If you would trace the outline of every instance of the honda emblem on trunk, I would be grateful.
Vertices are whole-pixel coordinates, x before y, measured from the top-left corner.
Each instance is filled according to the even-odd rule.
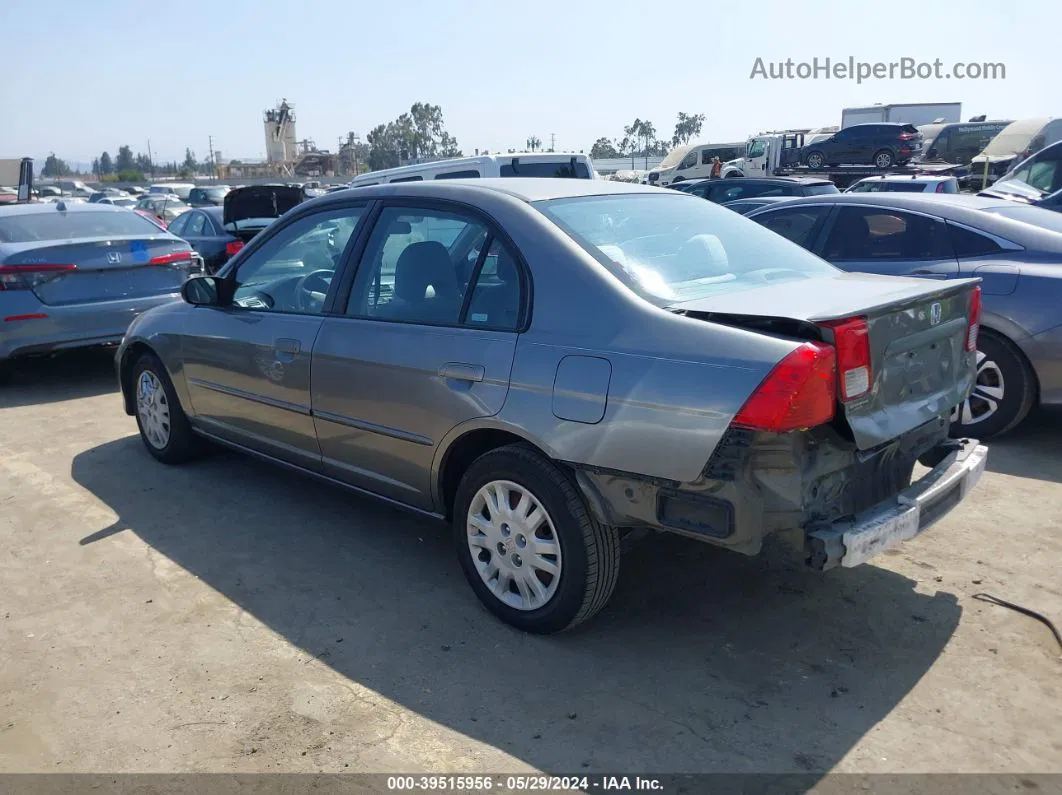
[[[942,306],[940,302],[934,302],[930,308],[930,322],[932,326],[939,324],[942,318]]]
[[[107,253],[107,260],[109,264],[119,264],[121,261],[121,253],[116,251],[112,251]],[[937,306],[939,309],[939,305],[934,305]]]

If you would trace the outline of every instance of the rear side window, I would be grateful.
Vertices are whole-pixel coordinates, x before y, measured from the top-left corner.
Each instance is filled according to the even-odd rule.
[[[440,173],[435,175],[434,179],[451,179],[474,178],[478,178],[481,176],[478,170],[473,169],[471,170],[467,170],[447,172]]]
[[[944,222],[940,220],[886,208],[841,207],[827,239],[823,256],[829,261],[848,260],[924,260],[953,257]]]
[[[776,211],[752,218],[768,229],[805,248],[811,250],[828,214],[828,207],[802,207]]]
[[[1003,249],[995,241],[988,237],[968,229],[947,223],[948,234],[956,257],[963,258],[992,254]]]
[[[122,210],[94,212],[62,212],[53,209],[40,213],[13,215],[0,218],[0,243],[22,243],[92,237],[142,236],[153,236],[161,233],[159,228],[138,214]]]
[[[589,179],[590,173],[586,163],[578,160],[552,161],[522,161],[518,162],[514,160],[500,166],[500,177],[534,177],[557,178],[572,178]]]
[[[173,234],[179,236],[183,236],[185,233],[185,227],[190,217],[191,213],[186,213],[174,219],[169,225],[168,231]]]

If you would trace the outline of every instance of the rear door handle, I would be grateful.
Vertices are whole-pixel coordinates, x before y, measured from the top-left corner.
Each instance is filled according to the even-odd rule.
[[[474,382],[482,382],[484,375],[484,366],[457,362],[450,362],[443,365],[439,370],[439,374],[442,378]]]
[[[274,351],[277,359],[289,361],[293,359],[301,350],[301,344],[298,339],[290,338],[277,338],[274,342]]]

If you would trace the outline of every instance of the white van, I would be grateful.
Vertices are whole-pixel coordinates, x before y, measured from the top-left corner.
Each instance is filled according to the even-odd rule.
[[[707,178],[711,176],[713,158],[718,157],[722,164],[743,156],[746,148],[745,142],[735,143],[714,144],[710,143],[680,146],[672,149],[660,164],[648,173],[647,184],[665,187],[677,182],[692,179]]]
[[[596,177],[590,157],[581,153],[535,153],[486,155],[429,162],[370,172],[357,176],[348,184],[351,188],[385,183],[445,179],[500,177],[547,177],[592,179]]]

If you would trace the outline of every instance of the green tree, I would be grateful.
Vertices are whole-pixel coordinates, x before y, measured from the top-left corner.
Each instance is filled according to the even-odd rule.
[[[456,139],[445,131],[441,107],[419,102],[412,105],[409,112],[403,114],[393,121],[378,125],[365,135],[368,146],[368,163],[371,170],[394,167],[406,162],[423,158],[454,157],[462,154]]]
[[[145,178],[143,173],[139,170],[135,168],[131,168],[117,172],[117,180],[123,182],[142,182]]]
[[[52,153],[49,154],[41,171],[41,177],[55,178],[70,173],[70,169],[64,161]]]
[[[148,173],[152,171],[152,164],[150,158],[146,155],[142,153],[137,153],[135,160],[135,168],[142,173]]]
[[[114,170],[120,172],[130,170],[135,168],[135,160],[131,149],[128,145],[124,145],[119,148],[118,153],[113,166]]]
[[[111,157],[107,151],[104,151],[98,160],[99,166],[97,173],[99,173],[101,177],[113,173],[114,167]]]
[[[701,133],[703,123],[705,119],[705,114],[688,114],[679,112],[672,139],[672,144],[676,146],[688,144],[691,139],[697,136]]]
[[[590,158],[597,159],[618,158],[620,154],[615,145],[611,140],[606,137],[600,137],[593,145],[590,151]]]
[[[198,161],[197,161],[193,150],[186,148],[185,157],[182,166],[183,166],[183,170],[191,173],[195,173],[198,167]]]
[[[94,158],[92,165],[92,171],[98,178],[102,176],[100,170],[100,158]]]

